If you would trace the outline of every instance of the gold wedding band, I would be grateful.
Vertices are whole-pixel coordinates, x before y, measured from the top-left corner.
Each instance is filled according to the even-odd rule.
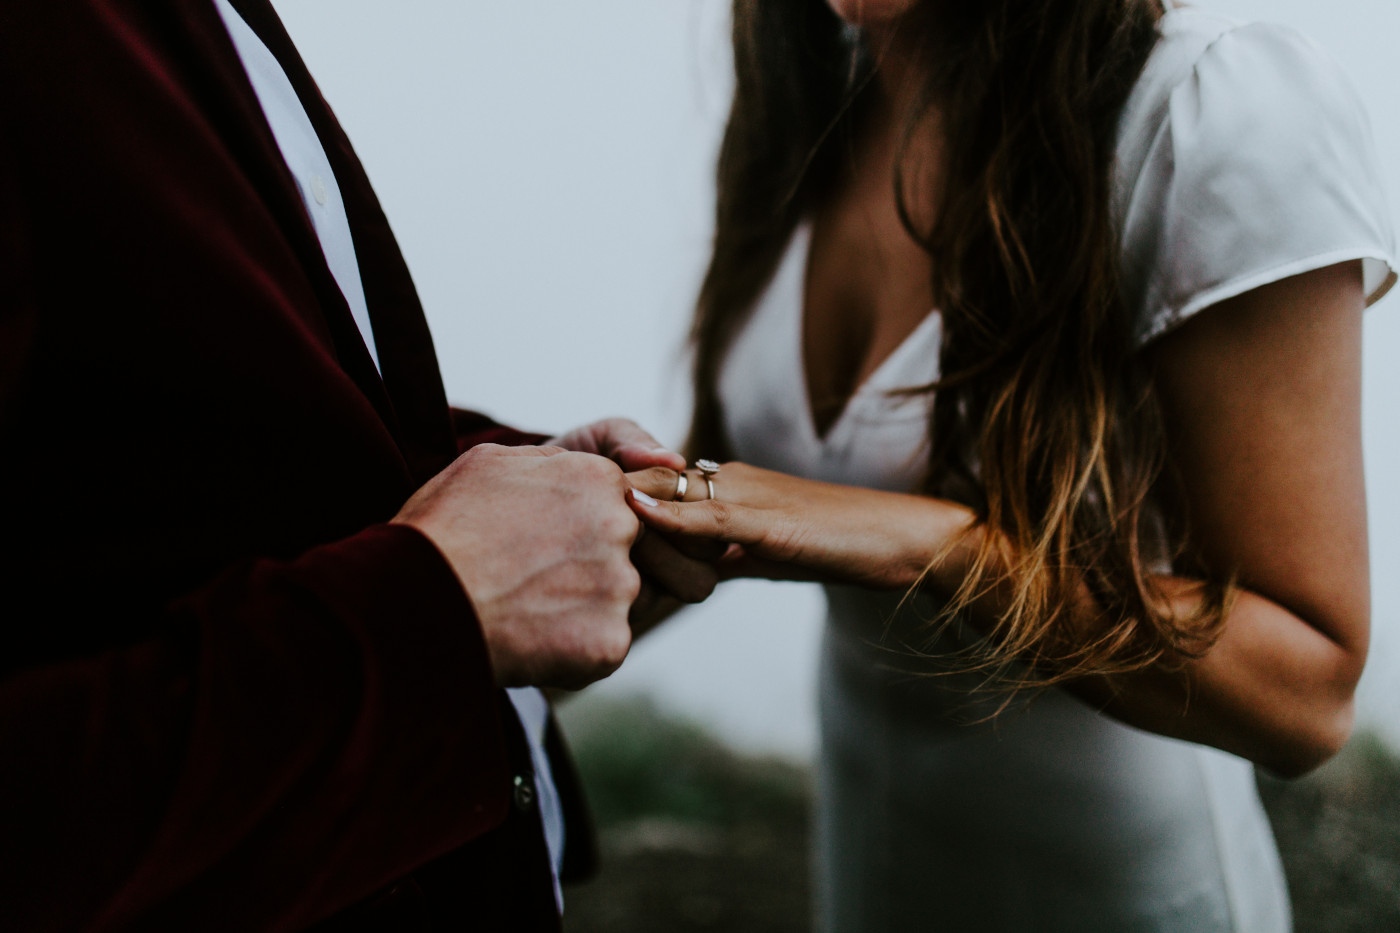
[[[709,500],[717,499],[713,477],[719,473],[721,468],[719,463],[715,461],[707,459],[698,459],[695,465],[702,475],[706,485]]]
[[[688,488],[688,478],[685,471],[680,471],[678,475],[676,488],[671,501],[683,501],[683,498]]]

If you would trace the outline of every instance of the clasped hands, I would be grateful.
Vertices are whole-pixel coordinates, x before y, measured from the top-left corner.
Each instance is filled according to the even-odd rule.
[[[684,460],[629,420],[610,419],[572,431],[536,448],[484,444],[467,450],[407,501],[391,522],[415,528],[436,546],[459,580],[473,608],[498,686],[580,687],[611,674],[627,655],[635,631],[655,622],[676,601],[696,602],[708,596],[717,581],[716,561],[726,548],[719,543],[647,533],[631,506],[632,490],[623,471],[684,468]]]
[[[715,499],[698,473],[689,474],[684,501],[671,501],[687,463],[631,421],[611,419],[569,432],[540,447],[478,446],[466,452],[413,496],[392,521],[414,527],[436,545],[458,577],[474,609],[498,685],[578,688],[611,674],[624,660],[635,634],[654,624],[680,603],[704,600],[720,579],[740,576],[849,582],[881,588],[908,586],[920,577],[940,536],[957,530],[967,518],[938,512],[939,500],[822,483],[731,462],[712,477]]]

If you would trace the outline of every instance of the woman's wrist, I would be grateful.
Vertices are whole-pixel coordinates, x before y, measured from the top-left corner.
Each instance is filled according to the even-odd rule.
[[[892,585],[904,590],[917,586],[947,596],[957,591],[974,559],[982,536],[975,514],[971,509],[950,500],[915,495],[895,495],[889,503],[887,528],[898,529],[899,541],[896,547],[898,574]]]

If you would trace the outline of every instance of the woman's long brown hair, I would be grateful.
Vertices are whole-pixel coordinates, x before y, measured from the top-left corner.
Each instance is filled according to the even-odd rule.
[[[972,569],[940,618],[948,621],[993,587],[1010,594],[1009,607],[979,647],[979,663],[1000,672],[1029,670],[1042,685],[1087,674],[1111,674],[1201,655],[1217,635],[1232,590],[1228,581],[1206,582],[1200,610],[1185,618],[1173,615],[1152,582],[1154,565],[1185,559],[1185,526],[1159,507],[1166,489],[1163,427],[1120,291],[1110,183],[1119,114],[1153,47],[1162,10],[1159,0],[932,0],[915,10],[901,28],[927,34],[925,101],[936,103],[949,157],[936,193],[936,220],[922,230],[917,221],[933,205],[909,203],[903,165],[894,192],[907,230],[929,253],[934,298],[942,318],[941,377],[932,387],[931,452],[924,492],[964,501],[976,510],[984,533]],[[700,292],[694,329],[696,406],[688,449],[726,454],[715,386],[730,339],[767,284],[799,220],[812,213],[834,186],[862,117],[861,90],[872,75],[869,54],[822,0],[735,0],[732,17],[737,90],[719,156],[717,222],[713,256]],[[1091,629],[1071,626],[1071,608],[1088,596],[1100,613]],[[928,124],[914,115],[907,140]]]

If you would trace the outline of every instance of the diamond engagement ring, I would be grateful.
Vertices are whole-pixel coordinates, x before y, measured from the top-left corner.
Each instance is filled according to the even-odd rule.
[[[719,463],[708,459],[698,459],[695,464],[696,468],[700,471],[705,482],[709,499],[715,499],[716,495],[713,477],[719,473],[721,468]]]

